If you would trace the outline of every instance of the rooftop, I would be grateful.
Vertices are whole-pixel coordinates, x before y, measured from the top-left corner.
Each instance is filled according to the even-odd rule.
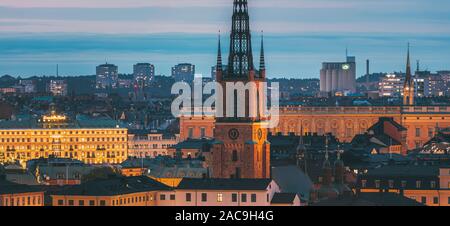
[[[271,179],[202,179],[184,178],[180,183],[177,189],[186,190],[266,190],[271,182]]]
[[[151,191],[162,191],[171,190],[171,188],[161,183],[147,177],[143,176],[137,177],[116,177],[108,179],[91,181],[85,183],[81,185],[66,187],[61,190],[54,192],[53,195],[61,195],[84,196],[112,196]]]

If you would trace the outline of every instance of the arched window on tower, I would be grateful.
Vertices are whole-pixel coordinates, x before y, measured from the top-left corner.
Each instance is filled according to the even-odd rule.
[[[232,155],[232,160],[233,162],[237,162],[238,160],[238,154],[237,150],[233,150]]]

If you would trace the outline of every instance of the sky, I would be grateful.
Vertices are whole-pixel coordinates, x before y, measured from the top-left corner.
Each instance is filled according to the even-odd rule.
[[[138,62],[148,62],[155,65],[157,74],[169,75],[172,65],[187,62],[195,64],[198,73],[209,77],[211,66],[216,62],[218,30],[221,31],[223,58],[227,55],[233,0],[19,0],[0,0],[0,75],[7,74],[24,77],[36,75],[54,75],[58,63],[60,75],[69,76],[95,74],[95,66],[105,62],[118,64],[120,73],[131,73],[133,65]],[[371,59],[371,72],[405,71],[406,46],[410,41],[412,59],[421,61],[421,68],[433,71],[450,69],[450,1],[446,0],[249,0],[255,66],[259,64],[260,32],[264,30],[267,73],[269,77],[318,78],[322,61],[345,61],[345,48],[357,58],[359,76],[365,73],[365,59]]]

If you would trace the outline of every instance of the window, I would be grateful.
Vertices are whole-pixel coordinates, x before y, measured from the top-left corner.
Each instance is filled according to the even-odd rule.
[[[58,205],[60,206],[64,205],[64,201],[62,200],[58,200]]]
[[[448,204],[450,204],[450,197],[448,197]]]
[[[361,180],[361,186],[362,188],[366,188],[367,184],[367,180]]]
[[[237,162],[238,160],[238,154],[237,150],[233,150],[232,155],[232,160],[233,162]]]
[[[428,131],[428,136],[429,138],[433,138],[434,134],[433,128],[429,128]]]
[[[404,188],[406,188],[407,184],[407,181],[403,180],[401,183],[401,187]]]
[[[242,194],[241,197],[241,201],[243,202],[247,202],[247,195],[246,194]]]
[[[192,140],[193,136],[193,128],[188,128],[188,138],[191,138]]]
[[[95,205],[95,201],[94,200],[90,200],[89,203],[90,206],[94,206]]]
[[[255,203],[257,198],[256,194],[251,194],[251,202]]]
[[[416,181],[416,188],[419,188],[417,189],[421,188],[421,181]]]
[[[436,188],[436,182],[435,181],[431,181],[430,183],[430,187],[433,189]]]
[[[74,206],[74,200],[69,200],[68,203],[69,206]]]
[[[394,181],[393,180],[389,180],[388,183],[389,183],[389,187],[390,189],[394,188]]]
[[[171,201],[175,200],[176,196],[175,198],[175,194],[171,194],[170,196],[170,200],[173,200]]]
[[[439,204],[439,198],[438,197],[434,197],[433,200],[433,204]]]
[[[201,130],[201,138],[207,137],[206,136],[206,128],[202,127]]]
[[[416,137],[420,137],[421,135],[421,129],[420,128],[416,128]]]
[[[164,201],[166,198],[164,194],[161,194],[160,196],[160,200]]]
[[[191,193],[186,193],[186,202],[191,202],[192,198],[192,197]]]
[[[426,204],[427,203],[427,199],[424,195],[422,198],[421,196],[421,202],[422,204]]]
[[[233,193],[232,196],[232,202],[237,202],[238,196],[236,193]]]
[[[380,180],[375,180],[375,186],[376,188],[380,188]]]
[[[104,200],[100,200],[100,206],[106,206],[106,201]]]
[[[202,202],[207,202],[207,193],[202,193],[201,198]]]
[[[217,202],[223,202],[223,194],[219,193],[217,196]]]

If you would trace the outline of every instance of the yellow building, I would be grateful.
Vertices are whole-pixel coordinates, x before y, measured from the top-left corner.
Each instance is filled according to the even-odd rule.
[[[91,119],[79,117],[75,120],[70,120],[67,116],[59,115],[53,110],[49,114],[44,116],[37,120],[9,121],[0,122],[0,163],[19,161],[22,164],[31,159],[46,158],[50,156],[78,159],[88,164],[104,164],[102,163],[116,164],[120,163],[127,159],[128,151],[127,138],[128,140],[128,130],[119,126],[116,121],[108,119],[102,118]]]

